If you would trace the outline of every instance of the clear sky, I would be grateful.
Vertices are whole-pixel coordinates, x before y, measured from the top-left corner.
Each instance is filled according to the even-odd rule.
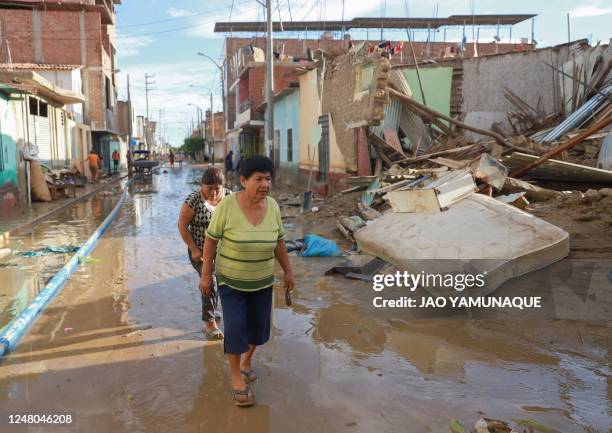
[[[213,103],[216,111],[221,108],[220,75],[216,66],[209,60],[196,54],[199,50],[221,61],[223,50],[224,34],[213,34],[214,21],[244,21],[264,19],[263,7],[255,0],[123,0],[123,4],[117,6],[117,24],[118,84],[119,99],[124,99],[126,94],[127,73],[130,77],[132,98],[138,115],[146,114],[144,73],[155,74],[152,90],[149,94],[149,118],[159,120],[160,114],[167,140],[174,146],[180,146],[196,114],[196,105],[204,110],[210,107],[210,88],[214,93]],[[454,14],[524,14],[537,14],[534,25],[534,35],[539,47],[567,42],[567,12],[570,16],[572,39],[588,38],[593,45],[599,41],[606,44],[612,36],[612,0],[516,0],[512,1],[486,0],[443,0],[429,1],[397,0],[272,0],[275,10],[274,19],[278,20],[280,14],[283,21],[298,20],[338,20],[343,17],[348,20],[357,17],[429,17],[433,16],[444,17]],[[513,40],[531,36],[532,22],[528,21],[514,26],[512,33]],[[493,41],[497,28],[480,28],[479,41]],[[405,32],[385,31],[384,39],[401,40],[405,38]],[[447,40],[460,40],[463,29],[447,30]],[[500,36],[506,42],[510,36],[508,28],[501,28]],[[416,34],[416,40],[425,40],[428,34],[424,31]],[[370,39],[381,37],[377,31],[370,33]],[[351,33],[355,39],[365,38],[364,34]],[[469,41],[472,36],[470,28],[466,33]],[[442,34],[437,34],[435,40],[442,40]]]

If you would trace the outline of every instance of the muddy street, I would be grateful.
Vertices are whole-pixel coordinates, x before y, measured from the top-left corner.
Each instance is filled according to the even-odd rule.
[[[132,184],[126,204],[90,257],[96,260],[81,265],[55,300],[47,308],[16,349],[0,365],[0,406],[4,412],[71,413],[75,421],[70,427],[55,426],[52,431],[121,432],[314,432],[447,432],[450,420],[455,418],[469,425],[482,416],[506,420],[531,418],[562,432],[604,432],[610,428],[610,336],[608,328],[567,321],[549,321],[417,318],[402,312],[371,308],[371,284],[322,274],[338,260],[329,258],[301,258],[291,254],[296,283],[292,307],[286,307],[281,289],[275,293],[273,337],[255,354],[254,365],[260,379],[254,384],[257,405],[245,409],[232,406],[228,370],[221,343],[203,338],[197,275],[188,262],[187,251],[175,227],[179,208],[203,170],[187,167],[154,176],[152,182]],[[314,229],[299,217],[287,222],[289,239]],[[1,426],[0,431],[48,431],[46,427]]]

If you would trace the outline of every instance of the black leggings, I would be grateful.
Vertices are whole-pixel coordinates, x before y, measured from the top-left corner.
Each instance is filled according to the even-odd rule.
[[[215,312],[218,307],[218,294],[217,283],[215,275],[213,273],[213,287],[211,291],[208,295],[203,294],[201,295],[202,305],[202,320],[206,322],[209,321],[215,320]],[[201,276],[202,266],[202,262],[196,262],[192,259],[190,250],[188,250],[189,259],[193,267],[198,273],[199,276]]]

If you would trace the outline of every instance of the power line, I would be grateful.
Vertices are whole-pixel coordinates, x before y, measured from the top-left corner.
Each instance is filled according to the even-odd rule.
[[[219,8],[212,9],[205,11],[194,13],[186,16],[169,18],[161,20],[133,24],[118,26],[116,26],[117,29],[122,28],[128,28],[148,25],[180,20],[185,19],[189,19],[194,17],[212,13],[212,12],[216,12],[224,10],[229,8],[227,6]],[[250,3],[250,1],[244,1],[237,3],[238,5]],[[234,6],[234,1],[232,1],[231,10]]]

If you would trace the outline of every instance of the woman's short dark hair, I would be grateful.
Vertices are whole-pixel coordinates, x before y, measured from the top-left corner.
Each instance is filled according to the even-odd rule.
[[[205,171],[202,177],[201,184],[204,185],[222,185],[225,183],[225,179],[223,171],[218,167],[208,167]]]
[[[256,155],[243,159],[240,164],[240,175],[248,179],[256,172],[267,173],[273,174],[273,164],[271,160],[267,157],[263,155]]]

